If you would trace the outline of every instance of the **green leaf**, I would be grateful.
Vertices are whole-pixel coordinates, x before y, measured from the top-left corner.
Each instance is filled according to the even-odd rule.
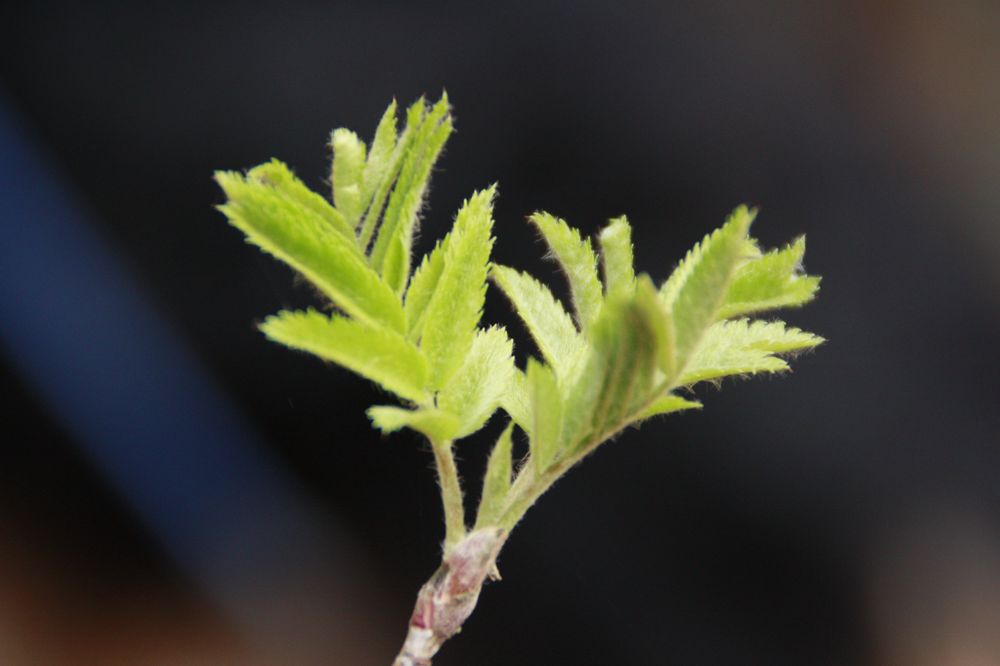
[[[394,225],[398,216],[391,210],[395,199],[397,209],[401,201],[400,192],[407,190],[412,176],[416,155],[421,152],[420,134],[425,125],[427,110],[425,98],[421,97],[407,109],[404,130],[397,143],[396,154],[398,161],[397,169],[389,188],[385,193],[385,206],[374,243],[371,249],[372,264],[380,273],[388,243],[395,229],[386,230],[386,220],[392,217]],[[365,225],[369,224],[366,218]]]
[[[411,271],[411,250],[432,170],[453,130],[447,95],[431,106],[422,98],[407,108],[401,132],[397,128],[397,103],[393,101],[381,118],[369,149],[350,129],[331,133],[333,205],[303,185],[284,164],[273,160],[243,175],[222,171],[215,175],[229,199],[220,209],[255,244],[310,279],[344,315],[286,311],[268,318],[260,327],[270,339],[339,364],[375,382],[408,404],[374,406],[367,411],[375,427],[389,433],[408,426],[431,439],[445,511],[445,561],[458,555],[478,534],[468,534],[452,442],[481,428],[499,406],[512,418],[489,456],[477,522],[489,557],[531,504],[571,465],[631,423],[702,405],[672,393],[671,389],[721,377],[787,369],[780,355],[814,347],[823,339],[777,322],[751,322],[736,316],[808,302],[817,292],[819,279],[801,273],[804,239],[765,255],[748,233],[754,212],[738,207],[723,226],[694,247],[658,291],[646,274],[636,275],[630,225],[625,217],[612,219],[599,235],[603,285],[592,243],[564,221],[541,211],[531,217],[568,279],[573,315],[538,280],[510,268],[494,265],[491,277],[516,308],[546,362],[529,359],[525,373],[514,366],[511,342],[503,328],[480,329],[491,250],[495,188],[475,193],[459,210],[451,232]],[[512,431],[515,425],[527,434],[530,454],[514,480]]]
[[[331,178],[333,189],[333,200],[337,209],[344,217],[352,229],[357,226],[366,204],[363,197],[363,182],[366,159],[366,146],[353,131],[342,128],[332,131],[330,145],[334,153]]]
[[[452,131],[452,124],[447,97],[445,94],[425,116],[407,153],[397,182],[391,196],[371,254],[372,265],[397,292],[401,292],[409,275],[411,246],[418,213],[423,201],[432,168]]]
[[[270,178],[262,179],[256,175],[245,178],[234,172],[216,172],[216,179],[227,195],[229,200],[220,209],[233,225],[245,233],[249,241],[301,273],[321,290],[339,308],[349,315],[369,324],[380,324],[401,333],[404,326],[403,310],[398,298],[369,267],[353,241],[331,227],[330,222],[299,198],[286,195],[287,186],[273,184]]]
[[[518,315],[524,323],[545,360],[553,367],[561,384],[566,384],[572,381],[585,355],[586,345],[563,306],[557,301],[548,288],[529,275],[508,267],[494,264],[491,269],[491,278],[512,303]]]
[[[410,195],[403,205],[400,215],[402,220],[396,237],[389,247],[384,268],[388,280],[395,281],[397,291],[403,291],[411,269],[412,244],[417,226],[419,212],[423,204],[432,167],[437,160],[452,130],[452,120],[448,116],[430,137],[424,161],[415,180],[420,186],[411,187]]]
[[[823,342],[822,338],[795,328],[787,328],[783,322],[750,321],[742,319],[717,322],[709,328],[702,343],[680,378],[678,385],[688,385],[701,381],[729,376],[783,371],[788,368],[787,362],[773,355],[813,348]]]
[[[590,413],[592,430],[598,433],[611,433],[622,427],[641,405],[646,403],[652,390],[657,365],[662,353],[660,346],[664,344],[663,325],[665,315],[659,303],[651,304],[649,298],[639,297],[633,299],[606,301],[604,310],[592,329],[593,348],[601,360],[602,373],[598,397]]]
[[[423,328],[426,311],[436,289],[444,268],[444,257],[450,234],[436,244],[432,251],[425,256],[416,270],[407,290],[404,305],[408,338],[414,341],[419,341]]]
[[[432,164],[438,157],[448,136],[452,132],[451,120],[447,119],[442,126],[431,138],[431,146],[427,151],[433,155],[422,168],[421,174],[417,176],[419,187],[411,187],[409,196],[404,202],[400,216],[401,220],[396,235],[390,240],[382,268],[383,278],[399,292],[404,289],[411,270],[411,257],[412,245],[418,218],[418,214],[423,202]]]
[[[512,431],[515,423],[511,422],[507,426],[498,439],[490,455],[483,484],[483,488],[476,519],[475,529],[496,524],[502,514],[506,498],[511,486],[512,466]]]
[[[692,409],[701,409],[703,406],[700,402],[687,400],[679,396],[668,394],[657,399],[638,415],[637,420],[644,420],[656,416]]]
[[[381,166],[381,177],[377,183],[358,235],[360,248],[367,249],[376,230],[390,192],[397,181],[404,162],[413,144],[426,110],[425,99],[421,98],[407,109],[405,125],[402,133],[399,137],[391,154]],[[383,129],[384,124],[391,122],[391,132],[395,136],[395,102],[392,103],[383,118],[376,132],[389,133],[389,128]],[[379,143],[378,135],[373,143]],[[391,121],[387,117],[392,111]],[[373,144],[373,152],[378,148]],[[386,138],[382,136],[381,141],[385,142]]]
[[[633,290],[635,307],[641,312],[641,316],[648,326],[653,336],[656,364],[665,374],[670,375],[673,371],[675,360],[675,335],[673,322],[671,316],[658,298],[657,291],[650,278],[647,274],[641,274],[638,279]]]
[[[754,215],[745,207],[741,206],[732,213],[726,223],[691,250],[660,290],[661,299],[671,314],[674,324],[676,357],[675,372],[682,371],[697,348],[708,327],[715,321],[737,268],[745,258],[748,251],[747,234]]]
[[[801,274],[801,264],[805,249],[805,237],[800,237],[785,248],[770,252],[739,267],[730,286],[718,315],[719,319],[727,319],[746,314],[786,307],[801,306],[814,298],[819,286],[820,278]]]
[[[427,388],[429,372],[427,361],[418,349],[399,334],[379,326],[372,326],[363,322],[334,315],[329,317],[313,310],[303,311],[283,311],[266,319],[260,328],[268,338],[292,348],[306,351],[343,366],[371,380],[403,398],[424,404],[430,400]]]
[[[248,172],[246,178],[251,181],[259,183],[273,189],[274,193],[312,212],[324,220],[330,228],[341,234],[353,244],[354,238],[353,230],[341,213],[334,209],[323,196],[311,190],[299,180],[285,164],[273,158],[271,161],[255,167]]]
[[[605,288],[605,293],[610,297],[629,295],[634,288],[635,279],[633,249],[631,237],[631,227],[624,215],[613,220],[599,233],[599,239],[604,270]]]
[[[530,401],[532,426],[530,434],[530,451],[537,472],[544,472],[551,464],[560,450],[562,430],[562,401],[552,368],[538,362],[533,359],[529,359],[526,372],[527,384]]]
[[[464,360],[471,346],[484,304],[486,287],[485,281],[492,244],[492,204],[496,190],[494,186],[476,193],[466,201],[457,216],[447,244],[443,251],[443,267],[435,289],[426,309],[420,346],[430,360],[432,387],[442,389]]]
[[[426,408],[411,410],[393,406],[373,406],[366,412],[376,428],[387,434],[408,427],[423,434],[431,440],[435,445],[447,442],[454,438],[459,425],[459,420],[457,416],[436,408]]]
[[[578,230],[569,226],[565,221],[544,212],[537,212],[530,217],[549,245],[555,257],[565,272],[570,288],[573,303],[578,322],[582,330],[586,331],[600,312],[602,301],[602,293],[597,271],[597,261],[589,239],[582,239]]]
[[[631,297],[616,297],[606,301],[600,315],[591,328],[591,344],[583,370],[565,399],[563,438],[570,450],[577,451],[597,443],[594,438],[606,438],[625,425],[650,400],[658,369],[670,355],[672,340],[669,318],[648,276],[642,274],[636,282],[636,289]]]
[[[514,374],[513,344],[502,327],[492,327],[477,332],[463,364],[438,395],[438,407],[460,416],[461,423],[454,438],[465,437],[480,429],[497,408],[501,396],[508,390]]]
[[[379,187],[392,171],[393,162],[392,158],[396,147],[397,135],[397,103],[394,99],[384,113],[377,127],[371,146],[364,169],[362,181],[362,201],[366,210],[371,205],[373,198]]]
[[[521,429],[530,434],[532,425],[531,420],[531,407],[526,378],[523,372],[515,367],[507,390],[500,397],[500,404],[502,408]]]
[[[608,366],[608,358],[604,352],[589,345],[586,349],[586,354],[581,364],[581,369],[574,382],[564,394],[564,404],[562,438],[568,450],[574,451],[591,442],[590,438],[594,435],[594,410],[604,388],[606,370]],[[602,313],[602,317],[609,316]]]

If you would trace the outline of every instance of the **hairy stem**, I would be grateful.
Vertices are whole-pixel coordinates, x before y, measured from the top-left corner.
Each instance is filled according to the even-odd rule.
[[[550,488],[554,482],[601,444],[614,436],[635,419],[659,396],[667,392],[671,384],[664,382],[630,415],[626,416],[620,424],[604,432],[594,433],[585,438],[580,444],[570,449],[573,454],[557,459],[543,472],[539,474],[530,456],[511,487],[505,509],[497,522],[501,527],[509,532],[519,521],[540,496]]]
[[[511,486],[506,508],[498,521],[501,526],[508,531],[513,528],[541,495],[560,477],[571,467],[577,463],[583,455],[565,457],[557,460],[544,472],[539,473],[530,458]],[[588,445],[584,448],[591,451],[593,446]]]
[[[534,503],[556,480],[604,441],[612,437],[649,405],[645,404],[611,430],[591,434],[573,449],[574,453],[558,459],[540,474],[529,457],[511,487],[505,509],[498,521],[499,525],[480,528],[466,534],[461,490],[450,442],[432,443],[438,470],[446,521],[446,535],[445,550],[441,565],[419,592],[403,646],[392,666],[431,666],[432,660],[444,642],[457,633],[475,608],[483,583],[487,577],[496,576],[496,559],[510,531]]]
[[[462,490],[460,484],[458,474],[453,455],[451,441],[438,442],[431,440],[432,448],[435,458],[446,526],[445,549],[446,553],[466,535],[466,530]]]

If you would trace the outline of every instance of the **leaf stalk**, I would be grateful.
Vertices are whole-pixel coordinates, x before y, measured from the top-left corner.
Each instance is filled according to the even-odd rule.
[[[460,541],[466,536],[466,530],[463,497],[462,491],[452,449],[453,442],[449,440],[439,442],[432,439],[430,441],[434,455],[444,513],[446,531],[444,549],[446,554]]]

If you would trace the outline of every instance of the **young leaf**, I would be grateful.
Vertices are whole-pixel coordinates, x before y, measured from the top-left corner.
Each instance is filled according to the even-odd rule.
[[[352,131],[342,128],[333,131],[330,142],[333,153],[333,160],[331,177],[333,188],[333,200],[336,207],[353,229],[358,224],[366,203],[363,199],[363,181],[366,158],[366,148],[364,142]]]
[[[512,431],[515,423],[511,422],[507,426],[498,439],[490,455],[483,484],[483,488],[476,519],[475,529],[495,524],[502,513],[505,501],[511,485],[512,467]]]
[[[414,143],[415,137],[426,110],[425,99],[421,98],[407,109],[404,128],[395,145],[391,154],[382,165],[381,176],[377,183],[358,235],[359,246],[367,250],[377,227],[390,192],[397,181],[405,159],[409,154]],[[395,101],[383,117],[376,132],[389,133],[389,128],[383,129],[384,124],[389,122],[388,117],[391,110],[392,135],[395,135]],[[382,142],[388,140],[383,137]],[[377,148],[373,145],[373,151]]]
[[[504,266],[494,264],[491,269],[491,279],[503,291],[514,307],[546,361],[552,366],[561,384],[571,381],[582,361],[586,348],[585,343],[566,311],[547,288],[529,275]]]
[[[662,368],[672,349],[671,321],[648,276],[642,275],[636,282],[634,294],[628,298],[614,298],[606,301],[601,313],[591,330],[591,344],[582,371],[565,399],[563,438],[570,450],[576,451],[597,443],[593,438],[600,435],[605,437],[624,426],[651,399],[658,366]]]
[[[397,135],[397,103],[394,99],[384,113],[377,127],[364,168],[362,182],[362,200],[365,210],[369,207],[378,188],[391,171],[393,154],[396,147]]]
[[[414,163],[422,149],[420,132],[425,126],[427,110],[425,98],[421,97],[407,109],[403,134],[398,140],[395,153],[398,160],[397,169],[390,189],[385,192],[386,200],[381,222],[370,253],[373,265],[381,274],[381,268],[388,242],[395,230],[394,226],[398,216],[394,210],[394,203],[397,210],[401,202],[401,193],[407,191],[412,177]],[[387,221],[391,217],[393,228],[387,230]],[[368,221],[366,216],[365,225]]]
[[[604,270],[605,286],[605,292],[608,297],[625,296],[629,295],[634,287],[635,280],[633,250],[631,236],[631,228],[625,215],[612,220],[599,234],[599,239]]]
[[[523,372],[515,367],[508,388],[500,397],[500,406],[522,430],[530,435],[532,426],[531,419],[531,408],[530,397],[528,393],[527,380]]]
[[[447,528],[441,569],[422,587],[399,661],[429,663],[443,641],[457,632],[469,614],[511,528],[566,469],[630,423],[702,405],[668,392],[677,386],[730,375],[786,369],[780,354],[813,347],[823,339],[782,324],[731,319],[741,314],[803,303],[814,296],[819,279],[799,275],[804,240],[764,256],[747,233],[754,214],[742,207],[690,252],[658,292],[646,274],[635,276],[630,226],[624,217],[614,219],[599,234],[604,276],[603,289],[592,244],[563,221],[542,212],[532,218],[568,277],[577,324],[548,289],[526,274],[495,265],[492,279],[512,302],[548,363],[529,359],[525,373],[514,367],[511,342],[502,328],[479,329],[492,241],[494,188],[474,194],[459,211],[452,230],[423,260],[411,279],[411,246],[431,170],[453,129],[446,96],[430,109],[422,98],[407,110],[404,129],[397,139],[396,102],[383,114],[368,154],[364,143],[349,129],[333,132],[333,207],[299,182],[283,164],[275,161],[252,170],[247,176],[222,172],[216,176],[229,199],[220,209],[254,243],[311,279],[347,316],[285,311],[267,319],[260,327],[271,340],[320,356],[359,373],[415,405],[371,407],[366,413],[383,433],[410,427],[431,439]],[[499,404],[512,417],[488,459],[476,530],[468,533],[462,492],[452,442],[482,427]],[[528,434],[530,456],[513,481],[512,432],[515,424]]]
[[[552,368],[529,358],[526,375],[530,401],[532,426],[530,437],[530,450],[536,471],[543,472],[548,468],[560,450],[562,430],[562,401]]]
[[[420,346],[430,360],[432,388],[442,389],[465,358],[472,343],[481,314],[485,298],[487,268],[492,247],[492,203],[496,190],[494,186],[469,198],[458,213],[448,242],[443,252],[443,267],[435,289],[426,309]]]
[[[594,410],[604,388],[605,375],[609,360],[603,350],[599,350],[592,346],[586,346],[585,355],[580,365],[580,371],[574,381],[564,393],[562,438],[568,450],[573,451],[590,442],[590,438],[594,434]]]
[[[400,215],[401,221],[394,236],[389,242],[382,268],[383,277],[399,294],[405,289],[411,268],[411,250],[419,212],[422,205],[431,169],[452,130],[451,118],[447,118],[431,137],[427,151],[428,156],[420,167],[420,171],[415,178],[420,186],[412,186],[408,197],[404,202]]]
[[[638,415],[637,420],[644,420],[652,417],[690,409],[701,409],[703,406],[700,402],[687,400],[679,396],[668,394],[657,399]]]
[[[324,220],[330,228],[338,232],[353,244],[354,238],[353,230],[341,213],[332,207],[325,198],[310,189],[299,180],[285,164],[273,158],[271,161],[250,169],[245,177],[251,181],[258,182],[273,189],[274,193],[312,212]]]
[[[430,398],[427,389],[429,371],[427,362],[419,350],[398,333],[381,327],[335,315],[329,317],[313,310],[303,311],[283,311],[266,319],[260,328],[268,338],[292,348],[306,351],[343,366],[373,381],[403,398],[425,404]]]
[[[430,253],[425,256],[415,272],[406,292],[404,307],[406,322],[407,337],[415,342],[419,341],[423,328],[426,310],[436,289],[444,268],[444,257],[450,234],[438,242]]]
[[[414,410],[409,410],[394,406],[373,406],[366,412],[376,428],[387,434],[408,427],[423,434],[436,444],[441,444],[452,440],[456,435],[460,420],[455,415],[436,408],[425,408]]]
[[[463,364],[439,394],[437,403],[440,408],[461,416],[461,422],[454,438],[465,437],[480,429],[498,406],[500,398],[509,388],[514,372],[513,345],[503,328],[492,327],[477,332]]]
[[[722,319],[779,308],[800,306],[813,299],[819,286],[820,278],[801,274],[801,264],[805,249],[805,238],[801,237],[785,248],[770,252],[739,267],[730,286],[718,315]]]
[[[728,376],[782,371],[788,368],[787,362],[773,355],[812,348],[822,343],[822,338],[795,328],[787,328],[783,322],[750,321],[743,319],[716,322],[708,330],[703,341],[680,377],[677,385],[689,385],[700,381]]]
[[[643,313],[643,319],[647,324],[654,337],[655,357],[656,365],[669,377],[673,372],[675,361],[675,334],[673,320],[669,313],[658,298],[657,291],[648,275],[643,273],[635,282],[632,293],[634,297],[635,307]]]
[[[434,105],[421,122],[413,143],[406,155],[396,186],[393,190],[371,254],[372,265],[397,292],[401,292],[409,275],[410,261],[410,250],[418,213],[424,197],[431,170],[452,130],[452,124],[447,97],[445,94],[440,101]]]
[[[600,312],[602,300],[602,294],[597,272],[597,261],[589,239],[582,239],[578,230],[569,226],[565,221],[544,212],[537,212],[530,217],[549,245],[555,257],[562,267],[568,280],[577,320],[582,330],[586,331]]]
[[[748,248],[747,233],[754,215],[746,208],[741,206],[734,211],[722,227],[707,237],[689,253],[661,288],[660,295],[674,322],[676,359],[675,372],[683,370],[707,329],[716,318],[737,267],[744,259]]]
[[[284,195],[282,188],[257,177],[243,177],[233,172],[217,172],[216,179],[227,195],[229,201],[219,209],[229,218],[230,223],[245,233],[249,241],[290,266],[310,280],[344,312],[361,321],[402,332],[404,325],[402,305],[396,296],[369,267],[353,242],[331,228],[327,220],[296,199]]]
[[[660,303],[651,303],[649,298],[638,297],[626,300],[607,301],[599,319],[595,322],[592,332],[594,350],[603,359],[603,373],[599,395],[591,414],[591,423],[594,431],[607,434],[620,428],[637,407],[646,401],[652,389],[657,364],[662,355],[661,347],[667,339],[663,331],[665,316]]]

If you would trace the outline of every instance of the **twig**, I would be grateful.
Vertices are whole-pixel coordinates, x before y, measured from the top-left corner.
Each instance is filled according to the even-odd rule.
[[[507,531],[492,527],[473,531],[459,541],[445,554],[441,566],[420,590],[409,624],[407,637],[392,666],[430,666],[433,658],[444,643],[458,632],[475,607],[484,581],[495,568],[496,558],[506,539]]]

